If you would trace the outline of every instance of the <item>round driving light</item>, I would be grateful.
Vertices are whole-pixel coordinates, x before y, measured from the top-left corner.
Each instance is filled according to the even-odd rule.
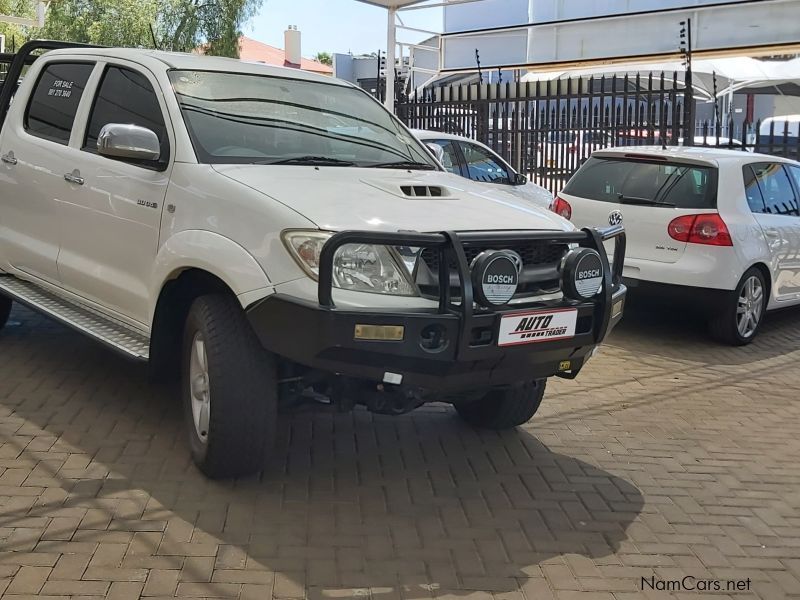
[[[604,271],[601,257],[597,251],[589,248],[572,249],[564,258],[561,264],[562,290],[567,297],[578,300],[590,299],[599,293],[602,288]]]
[[[512,299],[518,287],[522,261],[518,254],[507,250],[488,250],[478,255],[471,265],[474,294],[477,302],[488,307],[504,305]]]

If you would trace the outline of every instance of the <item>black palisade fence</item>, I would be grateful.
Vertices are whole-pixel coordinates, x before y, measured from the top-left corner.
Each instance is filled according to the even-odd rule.
[[[664,145],[697,145],[727,147],[799,158],[796,133],[789,130],[788,124],[770,125],[767,131],[762,131],[761,122],[724,123],[718,125],[712,121],[695,123],[693,140],[684,140],[684,133],[694,118],[694,110],[687,110],[684,99],[684,83],[677,72],[669,74],[663,72],[621,76],[559,79],[547,81],[455,85],[428,89],[415,97],[398,102],[396,110],[398,117],[411,128],[438,131],[465,136],[483,142],[504,158],[514,169],[555,193],[596,149],[621,146]]]

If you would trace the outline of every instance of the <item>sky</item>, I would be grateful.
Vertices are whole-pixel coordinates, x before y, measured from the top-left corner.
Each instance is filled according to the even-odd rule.
[[[244,35],[280,48],[284,47],[283,33],[288,25],[297,25],[302,34],[302,55],[309,58],[320,51],[358,54],[375,52],[386,49],[387,21],[387,10],[354,0],[265,0],[259,14],[243,28]],[[402,12],[403,22],[409,26],[439,32],[442,28],[442,9],[429,9]],[[401,31],[398,35],[399,40],[407,42],[417,42],[428,36]]]

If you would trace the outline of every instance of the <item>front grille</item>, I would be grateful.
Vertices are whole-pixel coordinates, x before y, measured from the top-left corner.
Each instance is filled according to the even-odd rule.
[[[568,249],[567,244],[555,244],[543,242],[520,245],[494,245],[490,247],[477,247],[464,246],[467,262],[471,265],[474,259],[481,253],[487,250],[513,250],[521,256],[524,266],[545,265],[559,262]],[[422,251],[421,258],[433,272],[438,272],[439,264],[439,253],[436,249],[427,248]],[[456,269],[455,257],[451,256],[449,260],[449,266],[452,270]]]
[[[560,261],[569,250],[568,244],[555,244],[546,241],[509,244],[497,244],[481,246],[463,246],[467,261],[470,265],[479,254],[487,250],[512,250],[520,255],[523,261],[523,267],[518,288],[514,298],[529,297],[558,291],[560,287],[558,269]],[[416,274],[416,281],[423,296],[435,298],[439,298],[438,279],[440,256],[438,250],[427,248],[422,250]],[[461,294],[455,257],[451,254],[448,258],[448,268],[450,275],[450,297],[457,301]]]

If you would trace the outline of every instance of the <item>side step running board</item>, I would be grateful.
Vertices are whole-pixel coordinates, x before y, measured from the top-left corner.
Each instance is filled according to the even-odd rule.
[[[119,321],[103,315],[97,311],[54,294],[34,284],[9,275],[0,276],[0,293],[7,295],[14,300],[67,326],[87,335],[130,358],[147,362],[149,356],[149,338],[144,334]]]

